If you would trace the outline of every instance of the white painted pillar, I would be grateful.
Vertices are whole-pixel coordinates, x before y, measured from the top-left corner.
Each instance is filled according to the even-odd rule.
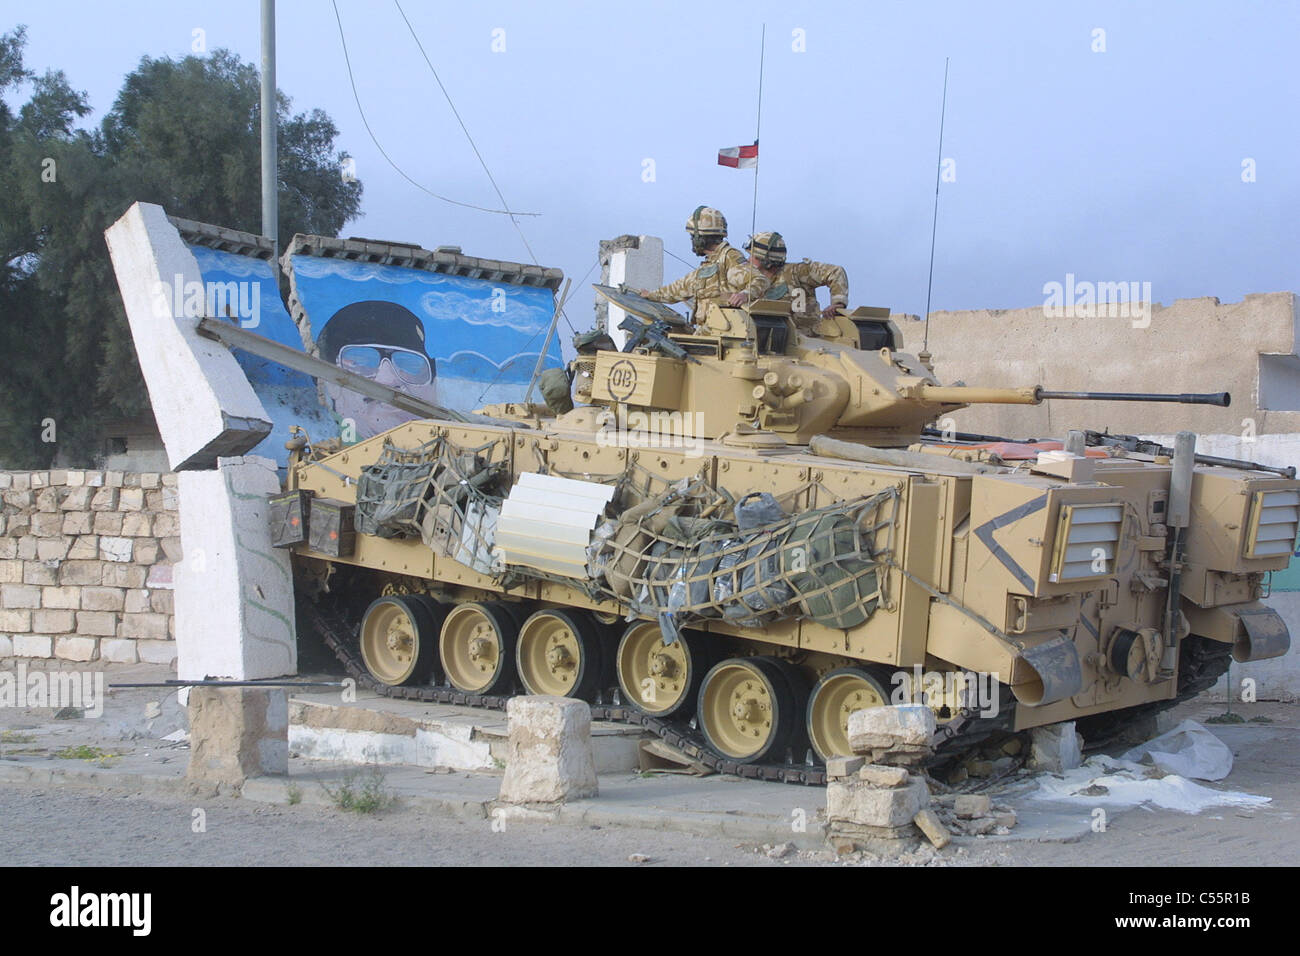
[[[663,242],[660,238],[651,236],[638,236],[638,248],[619,249],[610,254],[608,285],[616,287],[621,283],[631,290],[642,289],[652,290],[663,285]],[[624,310],[611,303],[608,308],[608,332],[620,350],[626,341],[626,333],[617,328],[626,316]]]

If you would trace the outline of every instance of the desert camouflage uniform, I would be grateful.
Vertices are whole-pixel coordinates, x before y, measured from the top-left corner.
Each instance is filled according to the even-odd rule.
[[[829,286],[831,295],[831,304],[838,308],[847,308],[848,281],[846,272],[843,267],[804,259],[799,262],[785,264],[771,282],[764,298],[778,300],[791,300],[796,309],[793,314],[797,327],[810,328],[820,320],[820,308],[816,296],[816,287]],[[802,310],[797,310],[801,300],[803,306]],[[796,290],[802,290],[801,296]]]
[[[744,258],[742,253],[724,241],[708,254],[701,266],[685,276],[668,285],[648,293],[646,298],[656,302],[677,303],[689,298],[694,300],[693,321],[700,322],[710,302],[726,306],[731,295],[738,292],[747,293],[751,302],[761,297],[768,287],[770,281]]]

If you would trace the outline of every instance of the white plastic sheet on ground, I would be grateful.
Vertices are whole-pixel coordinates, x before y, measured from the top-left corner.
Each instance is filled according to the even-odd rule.
[[[1188,777],[1218,781],[1227,776],[1232,767],[1231,750],[1198,722],[1187,720],[1171,731],[1128,751],[1119,759],[1098,754],[1086,760],[1081,767],[1062,774],[1042,774],[1038,780],[1038,790],[1029,795],[1033,799],[1068,803],[1083,806],[1121,808],[1145,805],[1193,814],[1212,806],[1257,807],[1270,803],[1270,798],[1234,791],[1220,791],[1192,782]],[[1137,762],[1148,758],[1152,763]]]
[[[1186,719],[1174,729],[1131,749],[1121,756],[1124,760],[1151,764],[1168,774],[1176,774],[1182,777],[1214,781],[1221,780],[1228,776],[1233,766],[1233,758],[1230,749],[1217,736],[1195,721]]]

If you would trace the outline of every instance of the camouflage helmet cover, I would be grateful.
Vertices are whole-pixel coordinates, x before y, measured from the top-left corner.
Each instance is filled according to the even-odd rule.
[[[725,218],[721,212],[714,208],[701,205],[695,209],[686,222],[686,231],[693,236],[726,238],[727,234],[727,224]]]
[[[751,240],[746,244],[745,248],[756,262],[770,267],[784,265],[787,258],[787,248],[783,238],[779,232],[761,232],[753,236]]]

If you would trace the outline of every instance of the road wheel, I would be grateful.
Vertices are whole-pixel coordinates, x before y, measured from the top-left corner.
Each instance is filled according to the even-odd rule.
[[[393,686],[426,682],[434,675],[437,659],[435,645],[440,621],[439,606],[430,599],[413,595],[394,595],[382,597],[372,602],[364,613],[360,629],[360,648],[363,660],[369,672],[382,683]]]
[[[600,687],[604,655],[600,630],[590,616],[581,611],[561,609],[544,609],[531,614],[520,628],[516,654],[519,677],[528,693],[593,700]]]
[[[658,623],[641,621],[631,624],[624,633],[617,649],[616,670],[620,689],[625,700],[639,711],[658,717],[668,717],[695,703],[704,674],[716,656],[710,654],[712,647],[709,636],[693,631],[681,631],[678,640],[666,645]]]
[[[885,686],[876,676],[861,668],[845,667],[830,671],[818,682],[809,697],[807,711],[807,732],[814,750],[823,761],[831,757],[853,755],[848,740],[848,718],[853,711],[887,705],[891,697]]]
[[[517,618],[504,602],[472,602],[458,605],[448,612],[439,637],[439,656],[448,681],[457,689],[471,693],[489,695],[509,693],[513,688],[515,677],[515,648],[518,632]]]
[[[797,694],[798,681],[788,664],[769,657],[748,657],[725,660],[711,668],[701,684],[698,709],[699,724],[709,744],[719,753],[743,763],[763,761],[782,762],[798,736],[803,713],[802,697]]]

